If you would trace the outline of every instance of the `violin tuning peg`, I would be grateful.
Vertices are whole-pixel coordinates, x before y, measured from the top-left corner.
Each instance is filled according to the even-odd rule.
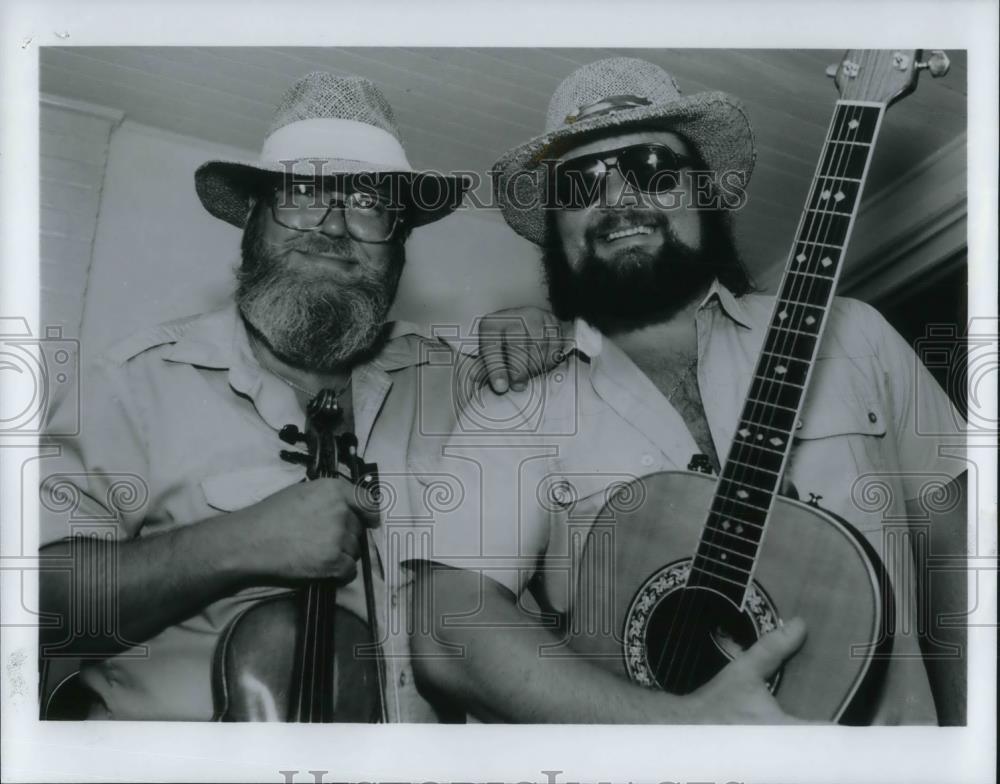
[[[292,424],[288,424],[281,428],[278,435],[283,442],[293,445],[305,441],[305,437],[296,425]]]
[[[280,455],[281,459],[287,462],[300,465],[305,465],[311,462],[310,456],[304,453],[287,450],[281,450]]]

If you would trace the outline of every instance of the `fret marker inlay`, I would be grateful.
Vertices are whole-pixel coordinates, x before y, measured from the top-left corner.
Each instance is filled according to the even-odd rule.
[[[719,483],[692,565],[692,585],[711,587],[737,603],[747,600],[767,522],[802,419],[801,415],[809,376],[817,357],[854,219],[857,214],[884,105],[847,101],[838,103],[800,221],[791,251],[785,258],[786,267],[750,385],[727,458],[721,465]]]

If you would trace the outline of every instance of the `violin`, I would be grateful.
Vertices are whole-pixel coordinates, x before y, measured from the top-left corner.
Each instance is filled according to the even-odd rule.
[[[315,580],[297,591],[260,600],[241,612],[228,624],[217,645],[213,663],[213,697],[216,721],[353,722],[385,722],[387,718],[385,677],[377,627],[370,546],[367,531],[360,557],[367,619],[336,604],[337,586],[333,579]],[[304,444],[308,451],[282,450],[281,456],[285,461],[307,465],[306,481],[329,477],[348,479],[378,505],[378,470],[376,464],[364,462],[357,454],[357,439],[353,433],[334,434],[342,415],[333,390],[324,389],[307,406],[306,432],[287,424],[278,435],[288,444]]]

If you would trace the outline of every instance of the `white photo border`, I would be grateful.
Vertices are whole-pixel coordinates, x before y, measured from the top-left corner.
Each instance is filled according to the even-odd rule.
[[[993,624],[970,629],[968,724],[965,728],[714,727],[506,726],[464,725],[318,726],[103,722],[39,723],[33,672],[38,635],[30,626],[2,628],[3,778],[21,781],[286,781],[281,771],[299,771],[294,781],[312,781],[311,770],[328,771],[323,781],[525,781],[563,784],[582,781],[765,782],[845,781],[972,782],[992,778],[996,736],[996,572],[978,572],[978,616]],[[4,96],[0,156],[4,229],[1,233],[0,316],[23,316],[38,334],[38,47],[66,45],[559,46],[885,48],[903,43],[968,50],[969,317],[997,317],[997,5],[989,2],[869,2],[533,3],[520,0],[476,4],[465,2],[266,3],[249,0],[215,0],[195,3],[7,2],[0,11],[0,87]],[[37,595],[37,575],[25,554],[37,551],[35,501],[15,496],[25,469],[31,482],[33,448],[0,439],[3,617],[17,614],[21,597]],[[991,523],[992,541],[980,541],[980,547],[996,554],[996,445],[980,450],[979,499],[970,500],[970,517]],[[996,390],[979,404],[996,421]]]

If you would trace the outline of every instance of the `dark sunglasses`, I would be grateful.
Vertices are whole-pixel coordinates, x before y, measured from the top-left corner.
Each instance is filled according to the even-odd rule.
[[[692,165],[692,159],[662,144],[640,144],[596,154],[585,155],[554,163],[550,180],[553,186],[552,194],[555,199],[555,206],[570,209],[581,209],[592,205],[601,194],[603,184],[610,169],[615,168],[629,186],[645,193],[664,194],[679,187],[681,170]]]

